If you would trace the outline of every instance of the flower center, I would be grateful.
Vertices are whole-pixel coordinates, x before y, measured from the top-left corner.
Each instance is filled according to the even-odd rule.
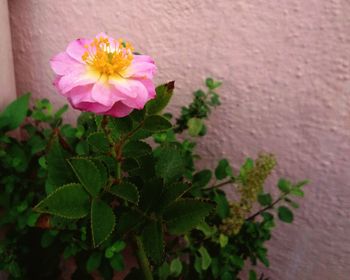
[[[85,45],[86,51],[82,56],[82,60],[88,65],[92,67],[103,75],[104,74],[108,76],[117,74],[121,76],[123,71],[130,65],[133,59],[133,55],[132,52],[134,49],[130,43],[122,40],[122,39],[110,41],[108,38],[100,37],[98,40],[96,37],[90,45]]]

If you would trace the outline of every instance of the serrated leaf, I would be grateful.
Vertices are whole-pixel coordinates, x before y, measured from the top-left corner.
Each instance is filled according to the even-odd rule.
[[[166,188],[165,188],[164,192],[160,201],[160,208],[162,209],[172,203],[181,198],[184,194],[190,190],[192,186],[188,184],[184,183],[178,182],[173,184],[172,184]]]
[[[92,161],[98,169],[101,177],[102,185],[103,186],[105,186],[108,182],[109,175],[107,166],[106,165],[102,160],[96,159],[92,159]]]
[[[69,162],[74,172],[81,183],[85,188],[91,195],[91,196],[96,197],[103,186],[103,179],[101,175],[99,170],[93,162],[87,159],[81,158],[74,158],[69,160]]]
[[[82,185],[78,184],[69,184],[61,187],[57,189],[47,197],[43,200],[36,206],[35,206],[34,210],[42,213],[46,213],[70,219],[76,219],[81,218],[87,215],[89,211],[89,197]]]
[[[110,149],[109,142],[104,133],[102,132],[96,132],[91,134],[90,134],[87,140],[88,140],[88,143],[97,150],[103,153],[105,153],[109,151]]]
[[[151,220],[153,221],[148,221],[146,225],[145,225],[141,236],[144,247],[146,253],[155,263],[159,264],[161,261],[163,257],[164,251],[164,239],[162,226],[160,222],[159,221]]]
[[[182,154],[178,149],[172,147],[164,146],[157,150],[155,154],[157,161],[155,165],[155,169],[157,176],[163,178],[166,184],[167,184],[176,180],[183,176],[185,171],[185,166],[186,164],[185,159]]]
[[[113,231],[115,226],[115,217],[112,208],[104,202],[96,198],[92,199],[91,212],[91,226],[93,243],[94,247],[98,246],[108,238]]]
[[[127,117],[121,118],[115,118],[109,117],[108,119],[108,123],[107,125],[110,130],[110,132],[111,136],[114,141],[118,141],[122,136],[128,133],[132,130],[132,121],[130,117],[128,115]]]
[[[200,223],[214,208],[214,204],[204,201],[197,200],[191,199],[183,199],[175,202],[165,209],[163,217],[167,224],[169,232],[173,234],[181,234],[186,232],[190,230]]]
[[[219,161],[218,165],[215,170],[215,175],[218,180],[221,180],[225,178],[233,175],[231,166],[230,165],[227,159],[223,159]]]
[[[21,125],[25,118],[27,114],[29,104],[30,94],[31,93],[28,93],[21,96],[11,103],[5,108],[3,112],[0,113],[0,129],[4,128],[8,131],[15,129]]]
[[[127,182],[123,182],[117,185],[113,185],[110,189],[109,192],[116,196],[133,203],[136,204],[138,204],[139,198],[139,193],[137,188],[134,184]]]
[[[118,219],[118,227],[117,229],[118,233],[122,235],[134,229],[140,225],[144,220],[145,219],[143,215],[138,211],[131,209],[126,212],[123,212]]]
[[[131,141],[124,145],[122,152],[123,153],[123,157],[128,158],[135,158],[149,154],[153,151],[152,150],[151,146],[144,142],[140,141]]]
[[[60,186],[73,182],[77,182],[76,178],[71,168],[66,160],[69,156],[69,153],[62,148],[57,139],[55,139],[49,151],[47,156],[48,176],[47,183],[54,189]]]
[[[203,126],[203,121],[201,119],[197,118],[192,118],[188,120],[187,124],[188,128],[188,132],[190,136],[195,137],[199,135],[202,130]]]
[[[165,118],[158,115],[152,115],[150,116],[149,116],[145,119],[143,128],[146,130],[153,132],[158,132],[165,131],[171,128],[172,126],[172,124]]]
[[[158,114],[159,113],[166,107],[170,100],[172,96],[174,88],[174,81],[171,81],[171,82],[161,85],[156,88],[156,95],[155,99],[152,100],[147,103],[146,106],[147,113],[150,115]]]
[[[145,181],[140,191],[141,193],[139,207],[145,212],[152,210],[156,207],[158,207],[159,201],[163,191],[163,180],[159,178],[152,178]]]
[[[288,223],[292,223],[293,221],[293,212],[288,208],[284,206],[280,206],[278,209],[278,216],[281,221]]]

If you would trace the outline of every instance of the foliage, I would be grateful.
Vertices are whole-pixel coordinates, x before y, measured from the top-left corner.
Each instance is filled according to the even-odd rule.
[[[0,205],[2,209],[1,228],[7,237],[0,244],[0,269],[8,271],[12,279],[57,279],[59,274],[59,262],[73,256],[78,266],[71,279],[92,279],[91,272],[97,272],[105,279],[112,279],[113,273],[124,270],[123,250],[129,246],[134,248],[140,267],[131,270],[127,279],[236,279],[248,260],[255,266],[258,261],[269,267],[266,244],[275,225],[275,216],[287,224],[293,221],[292,208],[299,207],[291,196],[304,196],[302,188],[307,181],[294,184],[283,178],[277,183],[281,194],[274,200],[271,194],[264,192],[264,182],[276,164],[274,157],[263,153],[255,161],[248,159],[238,171],[234,171],[227,159],[220,160],[215,170],[196,170],[195,137],[206,135],[205,121],[209,116],[212,109],[220,104],[219,96],[215,91],[222,83],[209,78],[206,82],[207,91],[198,90],[194,94],[194,101],[188,106],[183,108],[180,116],[173,122],[171,115],[163,112],[173,93],[174,82],[158,86],[156,98],[148,103],[143,110],[135,111],[127,117],[118,118],[82,113],[78,118],[76,127],[63,123],[62,115],[67,109],[66,105],[55,113],[49,100],[40,100],[29,110],[29,95],[24,95],[7,107],[0,115],[0,140],[1,182]],[[219,187],[230,184],[237,192],[238,198],[231,201]],[[11,137],[9,132],[17,129],[22,137]],[[262,209],[254,214],[252,210],[258,202]],[[257,279],[256,271],[250,271],[250,279]]]

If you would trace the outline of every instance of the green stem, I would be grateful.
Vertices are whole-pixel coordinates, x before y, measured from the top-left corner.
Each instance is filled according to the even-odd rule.
[[[116,168],[116,178],[118,182],[121,180],[121,162],[119,161],[117,161]]]
[[[143,273],[144,277],[145,280],[153,280],[153,276],[151,270],[150,264],[147,257],[141,240],[139,236],[135,235],[134,237],[136,245],[136,254],[138,261],[140,267]]]

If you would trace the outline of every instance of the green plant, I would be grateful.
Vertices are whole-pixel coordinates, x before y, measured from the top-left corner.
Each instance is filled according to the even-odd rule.
[[[78,118],[76,127],[63,123],[61,118],[66,106],[55,112],[47,100],[38,101],[32,110],[28,110],[29,95],[24,95],[8,106],[0,116],[1,205],[2,209],[1,227],[7,237],[1,242],[0,269],[8,271],[13,279],[56,279],[60,273],[59,262],[73,256],[78,266],[71,279],[92,279],[91,273],[96,271],[105,279],[111,279],[114,273],[125,269],[123,250],[129,246],[133,247],[140,266],[131,270],[126,279],[236,279],[248,259],[254,265],[259,261],[268,266],[267,250],[264,245],[270,238],[274,223],[274,215],[272,211],[278,203],[286,203],[277,207],[277,215],[283,222],[292,222],[293,216],[289,206],[296,208],[297,204],[290,196],[303,196],[302,186],[307,182],[293,184],[284,178],[279,181],[278,186],[282,193],[275,201],[272,195],[264,192],[263,183],[277,162],[272,155],[263,154],[254,161],[249,158],[236,173],[226,159],[220,160],[215,170],[196,170],[195,161],[199,158],[195,151],[195,139],[206,134],[205,121],[209,116],[212,109],[220,104],[219,95],[215,92],[221,83],[208,77],[206,81],[207,91],[198,90],[194,94],[194,100],[188,107],[184,107],[179,117],[173,121],[170,113],[163,113],[173,93],[174,81],[157,87],[155,99],[148,102],[143,110],[135,111],[125,118],[115,118],[83,112]],[[231,184],[237,191],[239,199],[230,201],[220,187]],[[9,137],[8,132],[21,126],[22,138]],[[35,254],[44,258],[48,263],[44,268],[36,256],[29,265],[28,259]],[[252,210],[255,203],[260,203],[262,209],[254,214]],[[249,279],[256,279],[256,273],[252,271]]]

